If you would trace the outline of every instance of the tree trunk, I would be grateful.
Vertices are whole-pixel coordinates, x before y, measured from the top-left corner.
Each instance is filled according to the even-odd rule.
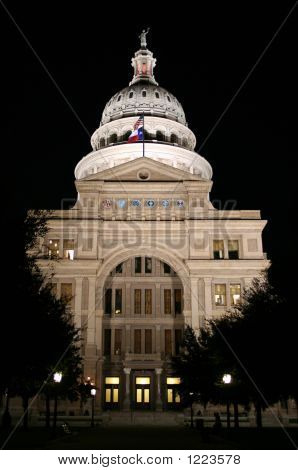
[[[256,422],[257,428],[262,428],[262,411],[260,403],[256,403],[255,405],[256,417]]]
[[[23,408],[24,412],[23,419],[23,427],[26,431],[28,428],[28,414],[29,410],[28,409],[29,403],[29,399],[27,395],[25,395],[21,398],[23,398]]]
[[[234,413],[234,426],[235,428],[239,428],[239,414],[238,403],[236,402],[233,403]]]
[[[50,398],[48,394],[46,394],[46,409],[45,424],[46,428],[50,428]]]

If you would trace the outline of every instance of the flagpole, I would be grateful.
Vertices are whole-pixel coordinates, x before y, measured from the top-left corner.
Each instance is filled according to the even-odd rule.
[[[145,155],[145,135],[144,120],[144,112],[143,114],[143,158]]]

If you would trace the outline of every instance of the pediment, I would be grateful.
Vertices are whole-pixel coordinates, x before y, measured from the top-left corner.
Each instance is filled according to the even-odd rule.
[[[90,175],[79,181],[142,181],[146,182],[147,181],[199,181],[204,180],[198,175],[194,175],[188,172],[168,165],[146,157],[141,157],[134,160],[124,163],[112,168],[104,170],[95,174]]]

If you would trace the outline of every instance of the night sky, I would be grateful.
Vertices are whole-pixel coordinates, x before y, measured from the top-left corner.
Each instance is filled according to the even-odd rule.
[[[248,2],[198,2],[195,11],[192,3],[156,2],[123,2],[121,8],[116,2],[107,2],[111,7],[104,7],[101,1],[67,2],[5,2],[6,7],[88,130],[89,135],[69,108],[10,18],[1,6],[2,84],[2,162],[7,168],[3,169],[2,182],[9,191],[1,203],[12,208],[59,208],[61,199],[76,197],[73,168],[81,158],[91,151],[90,136],[98,126],[103,108],[113,94],[128,84],[132,77],[131,58],[139,46],[138,36],[143,27],[151,26],[147,45],[157,59],[155,76],[160,85],[172,92],[183,105],[189,126],[196,135],[198,149],[295,3],[286,1],[264,5]],[[295,67],[297,59],[294,48],[297,8],[289,18],[233,103],[200,152],[211,163],[214,173],[214,186],[210,198],[221,201],[222,207],[227,200],[237,200],[237,209],[261,209],[262,217],[270,221],[264,233],[264,249],[272,259],[281,259],[286,251],[290,257],[290,240],[293,236],[290,215],[295,215],[293,199],[296,182],[294,144]]]

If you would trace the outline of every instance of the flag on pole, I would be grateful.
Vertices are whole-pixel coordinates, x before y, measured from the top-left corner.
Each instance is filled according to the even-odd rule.
[[[144,117],[145,116],[141,115],[134,125],[134,128],[128,139],[129,144],[130,143],[133,142],[144,141]]]

